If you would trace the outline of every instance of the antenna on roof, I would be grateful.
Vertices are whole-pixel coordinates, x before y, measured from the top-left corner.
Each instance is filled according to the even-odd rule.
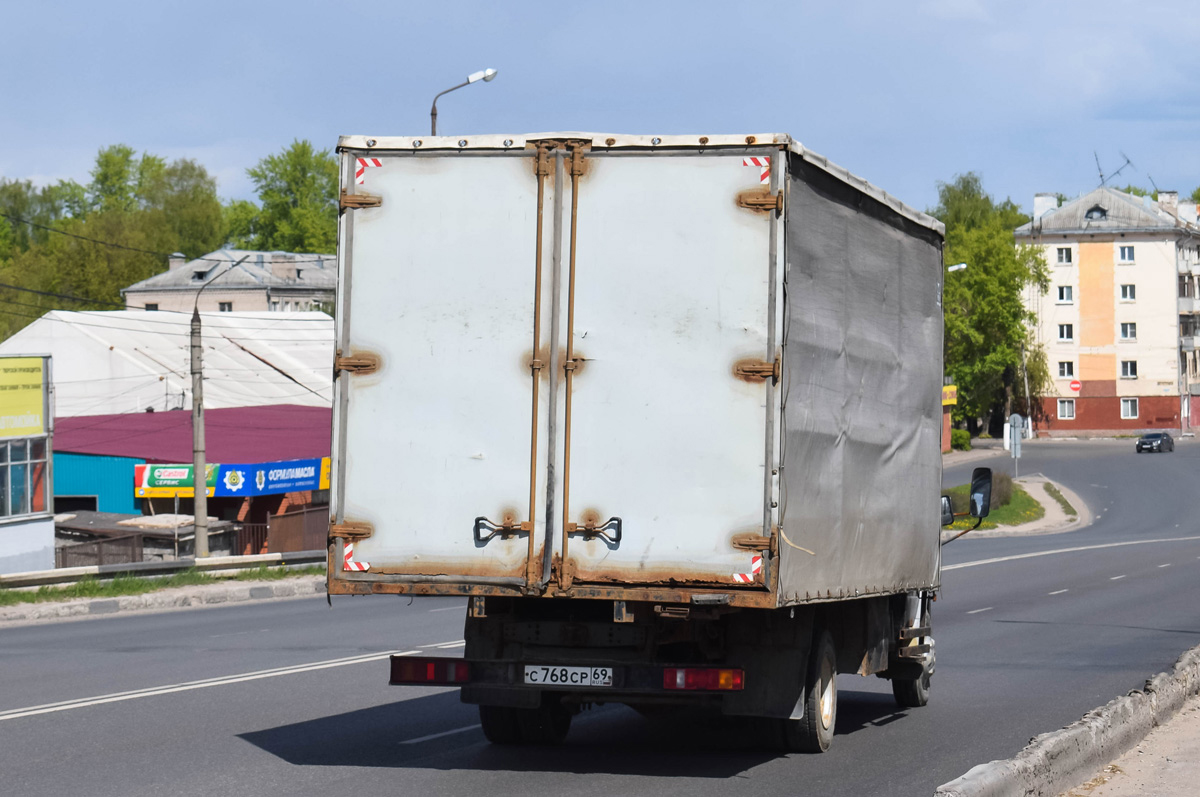
[[[1157,196],[1160,190],[1157,186],[1151,175],[1147,172],[1147,177],[1151,183],[1153,187],[1154,191]]]
[[[1095,150],[1094,152],[1094,156],[1097,167],[1099,174],[1100,180],[1100,184],[1102,187],[1105,183],[1105,178],[1099,161],[1098,154]]]
[[[1130,167],[1136,168],[1130,159],[1124,153],[1119,151],[1119,153],[1125,162],[1115,171],[1106,178],[1100,165],[1098,155],[1094,150],[1094,155],[1100,178],[1100,186],[1104,186],[1109,181],[1118,176],[1125,168]]]

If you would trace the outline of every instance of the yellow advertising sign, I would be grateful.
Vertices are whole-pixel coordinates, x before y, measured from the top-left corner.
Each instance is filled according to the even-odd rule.
[[[942,405],[944,406],[957,405],[957,386],[953,385],[947,385],[942,387]]]
[[[0,438],[31,437],[45,434],[44,402],[45,380],[43,357],[0,357]]]

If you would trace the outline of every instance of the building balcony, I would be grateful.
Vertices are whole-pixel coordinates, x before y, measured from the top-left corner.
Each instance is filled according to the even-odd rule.
[[[1178,312],[1182,314],[1191,314],[1200,313],[1200,298],[1194,297],[1179,297],[1177,301],[1178,303]]]

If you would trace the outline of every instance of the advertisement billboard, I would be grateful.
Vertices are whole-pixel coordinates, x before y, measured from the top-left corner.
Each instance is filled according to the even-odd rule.
[[[329,485],[330,458],[319,458],[256,463],[206,464],[207,495],[211,497],[243,497],[327,489]],[[135,465],[135,496],[140,497],[192,497],[193,465],[183,464],[153,465]]]
[[[42,436],[48,432],[45,415],[46,399],[46,367],[45,358],[40,356],[0,357],[0,439]]]

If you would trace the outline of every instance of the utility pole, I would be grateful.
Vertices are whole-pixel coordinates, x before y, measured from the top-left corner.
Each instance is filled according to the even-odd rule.
[[[1024,340],[1022,342],[1021,347],[1022,367],[1026,399],[1026,415],[1031,431],[1034,430],[1033,422],[1034,414],[1032,408],[1032,397],[1029,390],[1028,373],[1026,365],[1025,348]]]
[[[191,319],[190,358],[193,400],[192,417],[193,442],[194,531],[194,558],[203,558],[209,556],[207,513],[207,492],[205,439],[203,410],[201,320],[197,306]]]

